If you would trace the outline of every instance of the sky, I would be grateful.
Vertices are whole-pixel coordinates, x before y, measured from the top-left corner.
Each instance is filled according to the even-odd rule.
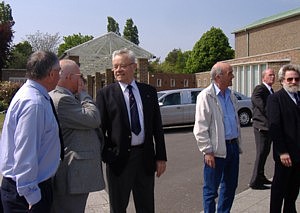
[[[111,15],[119,25],[121,35],[127,19],[132,18],[133,22],[137,26],[140,44],[140,47],[150,52],[163,61],[167,54],[174,49],[180,49],[183,51],[192,50],[196,42],[200,39],[202,35],[213,27],[220,28],[228,38],[231,46],[234,50],[234,35],[232,32],[256,21],[260,19],[293,9],[300,7],[300,0],[192,0],[154,0],[150,1],[138,0],[31,0],[5,0],[4,3],[11,5],[13,18],[15,22],[13,29],[15,31],[14,36],[13,43],[16,44],[22,41],[26,40],[26,35],[31,35],[37,32],[46,33],[53,35],[57,33],[62,37],[80,33],[83,35],[92,35],[94,38],[99,37],[107,33],[107,17]]]

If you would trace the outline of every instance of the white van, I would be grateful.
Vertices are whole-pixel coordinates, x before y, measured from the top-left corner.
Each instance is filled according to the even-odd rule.
[[[187,88],[189,89],[184,89],[166,90],[157,92],[160,108],[162,119],[163,126],[173,126],[180,125],[193,124],[195,120],[195,108],[197,96],[204,88]],[[234,92],[238,100],[239,106],[238,110],[238,114],[241,126],[247,126],[251,123],[252,113],[252,107],[251,98],[243,95],[237,92]]]

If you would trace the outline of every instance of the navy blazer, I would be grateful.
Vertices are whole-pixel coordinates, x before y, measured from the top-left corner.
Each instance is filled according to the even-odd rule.
[[[288,93],[283,88],[275,93],[269,96],[267,103],[267,113],[269,121],[269,130],[271,137],[273,141],[273,148],[274,160],[280,162],[280,154],[285,153],[289,153],[291,158],[292,162],[300,162],[300,109],[290,97]],[[299,91],[297,95],[300,95]]]
[[[101,89],[97,92],[97,98],[96,102],[100,111],[102,128],[105,140],[104,148],[102,154],[103,161],[108,164],[109,164],[115,174],[117,175],[121,174],[127,163],[131,149],[131,128],[125,101],[120,85],[116,82]],[[160,110],[158,102],[156,89],[149,85],[136,82],[139,90],[143,106],[145,138],[144,143],[144,164],[147,174],[153,174],[156,169],[156,160],[167,160],[164,136],[162,125]]]

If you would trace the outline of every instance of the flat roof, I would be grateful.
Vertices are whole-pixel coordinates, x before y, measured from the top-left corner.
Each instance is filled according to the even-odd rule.
[[[252,23],[234,31],[231,33],[233,34],[245,31],[259,27],[265,25],[289,18],[300,15],[300,7],[295,9],[294,9],[284,12],[274,15],[264,18],[263,18]]]

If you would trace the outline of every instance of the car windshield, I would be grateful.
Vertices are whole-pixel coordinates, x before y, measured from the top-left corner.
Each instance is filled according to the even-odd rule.
[[[157,92],[157,95],[158,99],[165,94],[167,94],[162,92]]]

